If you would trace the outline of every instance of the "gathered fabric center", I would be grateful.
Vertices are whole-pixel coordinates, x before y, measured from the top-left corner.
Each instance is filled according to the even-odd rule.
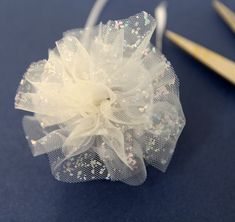
[[[94,83],[90,81],[81,81],[80,79],[79,83],[76,83],[74,87],[76,88],[75,91],[75,95],[73,95],[77,98],[75,100],[77,104],[77,108],[80,115],[84,117],[91,115],[98,114],[100,114],[103,106],[111,105],[111,104],[115,102],[116,97],[113,91],[107,87],[102,84],[98,83]]]

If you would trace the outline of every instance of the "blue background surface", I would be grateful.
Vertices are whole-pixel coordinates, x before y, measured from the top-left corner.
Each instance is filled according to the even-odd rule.
[[[164,43],[164,52],[173,65],[181,83],[181,100],[187,120],[187,124],[181,136],[175,153],[171,163],[166,173],[162,173],[155,169],[149,167],[147,181],[141,186],[133,187],[117,182],[99,181],[80,184],[67,184],[56,181],[51,175],[46,155],[33,158],[23,133],[21,122],[24,112],[14,110],[14,98],[18,84],[23,74],[30,63],[47,57],[47,49],[54,47],[54,42],[62,37],[63,32],[69,29],[83,26],[94,1],[90,0],[0,0],[0,151],[0,222],[60,222],[65,221],[74,222],[102,222],[106,221],[123,222],[169,222],[199,221],[228,222],[235,222],[235,88],[231,85],[191,58],[167,40]],[[235,60],[235,36],[223,23],[212,8],[210,0],[169,0],[169,13],[168,28],[220,53],[229,58]],[[110,19],[125,18],[143,10],[153,14],[154,7],[161,1],[155,0],[111,0],[99,18],[104,22]],[[235,0],[224,0],[231,8],[235,11]]]

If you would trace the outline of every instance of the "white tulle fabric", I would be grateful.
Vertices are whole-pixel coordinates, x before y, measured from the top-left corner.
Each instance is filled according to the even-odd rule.
[[[145,162],[165,172],[173,153],[177,140],[185,123],[184,117],[179,99],[177,78],[170,64],[161,53],[150,44],[150,39],[155,29],[155,21],[147,12],[143,12],[124,20],[110,21],[105,25],[101,24],[94,28],[81,29],[68,31],[60,41],[56,42],[56,48],[49,51],[49,58],[32,64],[27,71],[22,80],[16,96],[15,104],[16,108],[32,112],[35,115],[23,117],[23,126],[28,140],[31,146],[33,155],[48,154],[52,172],[56,179],[66,182],[80,182],[98,179],[109,179],[115,181],[121,181],[131,185],[139,185],[145,180],[146,176]]]

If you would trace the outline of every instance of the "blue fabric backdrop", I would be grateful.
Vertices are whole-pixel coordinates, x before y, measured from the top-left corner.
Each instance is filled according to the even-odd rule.
[[[173,65],[181,83],[181,100],[187,120],[187,124],[180,139],[172,161],[166,173],[162,173],[152,168],[148,168],[148,179],[141,187],[131,187],[125,184],[103,181],[92,182],[81,184],[67,184],[56,181],[50,173],[47,157],[43,156],[33,158],[23,133],[21,123],[24,112],[14,110],[14,97],[18,84],[30,62],[46,58],[48,48],[54,47],[54,42],[62,37],[62,32],[77,27],[82,27],[95,0],[0,0],[0,154],[0,222],[60,222],[65,221],[74,222],[102,222],[106,221],[123,222],[127,221],[134,222],[174,222],[195,221],[231,222],[235,221],[235,94],[235,87],[231,85],[191,58],[167,40],[164,43],[164,52]],[[169,0],[169,15],[168,28],[212,49],[235,61],[235,36],[224,24],[212,9],[210,0]],[[155,0],[111,0],[100,17],[104,23],[109,19],[125,18],[143,10],[153,13],[154,7],[161,1]],[[224,0],[231,8],[235,11],[235,0]]]

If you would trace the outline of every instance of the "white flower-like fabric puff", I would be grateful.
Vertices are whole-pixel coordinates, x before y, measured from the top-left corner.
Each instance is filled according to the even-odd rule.
[[[56,179],[66,182],[80,182],[101,179],[109,179],[113,181],[120,181],[132,185],[138,185],[144,182],[146,175],[145,162],[165,172],[173,153],[177,140],[185,124],[185,120],[179,99],[178,81],[170,64],[160,52],[150,44],[150,39],[156,27],[156,23],[153,17],[145,12],[142,12],[125,20],[110,21],[105,25],[101,24],[93,28],[79,29],[66,32],[61,40],[56,42],[56,48],[49,51],[48,60],[44,60],[34,63],[30,66],[20,84],[15,101],[15,108],[32,112],[34,116],[25,116],[23,120],[23,126],[34,155],[48,153],[52,173]]]

